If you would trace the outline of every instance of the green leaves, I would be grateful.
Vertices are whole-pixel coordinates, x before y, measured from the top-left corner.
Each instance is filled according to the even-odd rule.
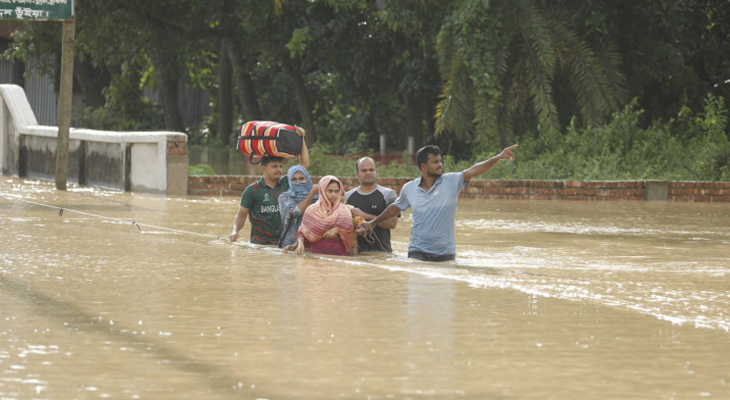
[[[641,127],[644,111],[638,105],[637,99],[633,99],[625,108],[614,113],[607,124],[594,127],[580,127],[575,125],[575,121],[568,126],[564,134],[554,129],[542,130],[539,135],[524,138],[520,143],[518,158],[510,169],[493,169],[490,173],[490,179],[537,179],[558,180],[565,179],[588,180],[623,180],[641,179],[714,181],[730,179],[730,142],[724,133],[728,122],[728,110],[722,98],[708,96],[704,109],[696,115],[689,108],[676,120],[671,120],[663,123],[657,122],[648,127]],[[483,158],[495,153],[498,149],[493,149],[479,156]]]
[[[289,50],[292,58],[300,57],[304,56],[305,50],[306,52],[307,45],[313,41],[313,39],[310,33],[310,29],[307,25],[306,27],[298,28],[293,31],[292,38],[286,46]]]
[[[545,9],[535,0],[491,1],[468,0],[447,19],[439,36],[438,51],[445,84],[436,114],[437,133],[451,132],[461,137],[468,137],[472,131],[474,143],[483,146],[498,139],[502,146],[521,137],[521,132],[515,129],[560,129],[561,114],[565,120],[576,114],[588,125],[594,125],[601,122],[624,102],[625,94],[625,78],[620,72],[620,58],[609,52],[601,57],[570,27],[575,16],[568,10],[560,10],[558,4]],[[576,107],[572,109],[570,100],[556,100],[572,94]],[[555,85],[558,77],[569,84],[568,88]]]

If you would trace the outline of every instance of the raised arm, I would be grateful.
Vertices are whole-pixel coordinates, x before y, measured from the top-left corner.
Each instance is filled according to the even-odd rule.
[[[297,206],[300,212],[300,214],[303,214],[307,207],[311,204],[314,197],[318,192],[318,187],[317,185],[313,185],[309,193],[308,194]]]
[[[478,163],[467,169],[463,171],[464,175],[464,181],[467,182],[473,178],[487,172],[489,170],[500,161],[504,159],[514,160],[514,155],[511,150],[519,146],[516,144],[504,149],[501,153],[489,159],[482,162]]]
[[[296,129],[297,133],[301,136],[303,141],[302,144],[302,151],[298,158],[299,164],[303,166],[308,169],[310,161],[309,154],[305,138],[306,132],[303,128],[297,126]]]

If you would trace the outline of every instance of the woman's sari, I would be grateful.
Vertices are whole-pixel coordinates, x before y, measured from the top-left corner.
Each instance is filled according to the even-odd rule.
[[[303,236],[311,244],[309,252],[323,252],[328,254],[347,255],[356,243],[356,237],[354,232],[352,216],[349,209],[342,201],[344,191],[342,184],[336,177],[329,175],[319,179],[318,186],[320,199],[317,203],[310,205],[305,211],[299,231],[299,235]],[[333,182],[337,182],[340,188],[337,200],[332,204],[326,196],[326,189]],[[338,233],[334,243],[332,239],[324,239],[324,234],[333,227],[337,229]],[[341,250],[334,249],[333,243],[337,245]],[[315,243],[322,241],[319,245]]]

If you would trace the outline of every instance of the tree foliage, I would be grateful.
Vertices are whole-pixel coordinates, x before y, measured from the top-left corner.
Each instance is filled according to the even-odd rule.
[[[599,56],[574,27],[579,15],[561,7],[542,7],[536,0],[499,1],[467,0],[448,18],[439,35],[440,64],[446,81],[436,115],[438,132],[452,132],[483,147],[491,141],[497,141],[503,145],[521,138],[520,131],[534,130],[536,126],[546,129],[561,129],[561,121],[576,115],[588,126],[599,124],[623,103],[625,97],[624,78],[619,71],[620,59],[609,47]]]

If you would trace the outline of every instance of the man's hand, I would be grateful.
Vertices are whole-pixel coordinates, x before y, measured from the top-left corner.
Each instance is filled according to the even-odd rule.
[[[300,236],[294,244],[286,246],[282,250],[283,253],[287,253],[291,251],[295,251],[295,252],[298,256],[302,255],[305,249],[304,238]]]
[[[366,219],[369,215],[358,208],[357,207],[353,207],[350,211],[353,216],[358,216]]]
[[[505,148],[502,152],[495,156],[485,161],[478,163],[467,169],[463,171],[464,181],[465,183],[470,181],[471,179],[484,173],[491,169],[491,168],[502,160],[507,159],[514,162],[515,157],[512,150],[519,146],[516,144],[509,147]]]
[[[504,149],[497,157],[501,160],[503,159],[507,159],[510,161],[514,161],[515,157],[512,151],[514,148],[518,147],[518,144],[516,144]]]
[[[306,131],[302,128],[298,126],[295,126],[295,127],[297,134],[303,138],[305,137],[306,133]]]
[[[361,236],[366,234],[370,232],[373,228],[371,223],[368,221],[363,221],[356,229],[356,233]]]
[[[239,233],[244,226],[247,217],[250,209],[240,206],[238,211],[233,225],[232,231],[229,238],[232,242],[236,242],[240,237]]]

